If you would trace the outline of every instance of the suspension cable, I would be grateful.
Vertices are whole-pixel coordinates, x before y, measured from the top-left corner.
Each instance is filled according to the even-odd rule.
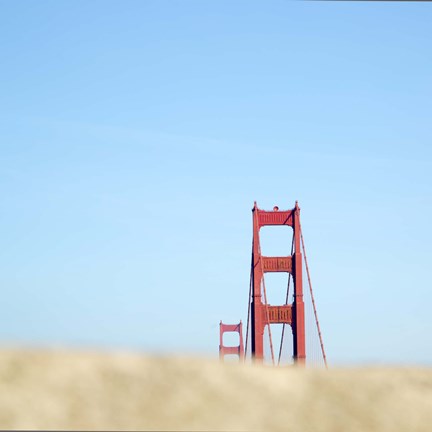
[[[307,276],[310,292],[312,303],[314,314],[320,342],[324,363],[326,368],[328,368],[326,356],[323,341],[319,323],[316,307],[312,287],[310,277],[305,247],[300,220],[299,222],[300,234],[301,238],[302,248],[304,257]]]
[[[264,295],[266,314],[267,323],[268,327],[269,337],[270,346],[272,361],[273,366],[275,365],[274,352],[273,347],[271,330],[270,326],[269,315],[267,298],[266,291],[264,276],[264,273],[262,273],[263,277],[262,280]],[[261,262],[261,257],[260,260]],[[261,266],[262,268],[262,263]]]
[[[246,362],[246,358],[248,345],[248,339],[250,320],[251,299],[252,293],[252,281],[253,261],[253,253],[252,255],[251,262],[250,283],[249,291],[248,306],[247,322],[246,335],[245,349],[244,358],[244,362]],[[253,241],[252,243],[252,249],[253,247]]]
[[[283,323],[282,331],[281,336],[280,346],[278,360],[278,367],[280,364],[281,358],[283,345],[284,335],[286,324],[287,323]],[[289,300],[289,292],[291,276],[291,273],[289,273],[288,278],[287,291],[286,296],[285,305],[287,305]],[[292,238],[291,252],[291,256],[292,258],[294,247],[294,232]]]
[[[258,244],[259,260],[261,269],[262,279],[262,283],[264,295],[265,306],[267,323],[269,336],[270,348],[273,366],[275,365],[274,354],[270,324],[268,306],[266,291],[264,272],[262,260],[261,250],[259,238],[259,232],[257,240]],[[257,211],[255,214],[258,222],[258,216]]]

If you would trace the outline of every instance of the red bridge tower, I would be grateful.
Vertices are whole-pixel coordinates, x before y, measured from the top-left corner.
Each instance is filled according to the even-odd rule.
[[[252,210],[253,220],[253,237],[250,286],[248,305],[248,313],[246,339],[246,350],[243,350],[243,344],[241,323],[233,325],[220,324],[220,355],[221,359],[227,354],[238,354],[241,360],[247,356],[250,327],[251,352],[253,361],[257,363],[263,363],[264,357],[264,333],[267,325],[273,365],[275,365],[271,331],[271,324],[283,324],[278,363],[280,364],[285,326],[290,325],[292,330],[293,340],[293,355],[294,363],[304,366],[306,359],[305,309],[303,295],[303,286],[302,273],[304,260],[309,289],[308,306],[310,300],[315,320],[317,341],[319,342],[323,363],[327,368],[327,362],[312,289],[300,221],[300,209],[296,201],[294,209],[281,211],[276,205],[272,211],[260,210],[255,202]],[[265,226],[287,226],[292,228],[293,235],[290,254],[283,256],[265,256],[261,254],[260,239],[260,229]],[[268,305],[264,275],[269,272],[288,272],[288,284],[285,304],[279,305]],[[240,336],[240,346],[230,347],[223,346],[223,333],[228,331],[238,332]],[[288,303],[290,282],[293,279],[293,303]],[[308,327],[308,346],[310,351],[311,331],[312,327]],[[310,354],[313,360],[315,350],[311,349]],[[309,324],[312,317],[311,315],[308,319]]]
[[[240,361],[244,360],[244,350],[243,339],[242,324],[241,320],[239,324],[225,324],[220,321],[220,335],[219,356],[222,361],[225,355],[233,354],[238,355]],[[239,334],[239,346],[225,346],[223,342],[223,335],[228,332],[233,332]]]
[[[253,211],[253,240],[251,282],[252,294],[250,298],[251,320],[251,346],[252,356],[255,362],[262,362],[264,357],[264,350],[263,343],[265,326],[277,323],[288,324],[292,327],[293,337],[293,357],[295,362],[303,364],[306,358],[305,345],[305,327],[302,276],[302,258],[300,242],[300,210],[297,201],[293,210],[281,211],[276,207],[271,211],[265,211],[258,208],[255,201]],[[259,233],[261,227],[270,225],[289,226],[293,228],[294,246],[294,254],[280,257],[268,257],[261,254]],[[293,275],[294,289],[294,303],[275,306],[267,305],[264,277],[265,272],[287,272]],[[264,303],[262,300],[264,292]]]

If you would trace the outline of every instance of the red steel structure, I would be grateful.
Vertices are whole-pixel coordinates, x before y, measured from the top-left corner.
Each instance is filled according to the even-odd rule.
[[[221,361],[226,354],[237,354],[240,359],[245,359],[248,350],[249,332],[250,328],[251,352],[254,363],[264,363],[264,333],[267,325],[273,366],[275,363],[271,331],[271,324],[283,324],[279,353],[278,365],[280,364],[284,337],[285,325],[291,325],[293,339],[293,359],[295,364],[304,365],[306,360],[305,309],[303,294],[303,281],[302,272],[304,260],[310,296],[307,300],[311,302],[324,367],[328,366],[314,299],[300,220],[300,210],[297,200],[294,208],[290,210],[281,210],[276,206],[270,211],[259,209],[255,201],[252,211],[253,217],[253,237],[250,288],[249,295],[246,340],[246,351],[243,347],[242,322],[232,325],[220,323],[220,338],[219,353]],[[272,226],[291,227],[293,231],[291,250],[290,255],[280,256],[265,256],[261,254],[260,239],[260,229],[265,226]],[[264,274],[270,272],[288,272],[288,283],[285,304],[281,305],[268,305]],[[223,346],[223,336],[224,332],[239,332],[240,346],[228,347]],[[288,303],[290,283],[293,279],[293,303]],[[311,336],[310,327],[308,327],[310,349]],[[313,361],[314,348],[309,352]]]
[[[244,355],[245,351],[244,351],[242,327],[242,321],[238,324],[225,324],[220,321],[220,335],[219,356],[222,361],[225,355],[230,354],[234,354],[239,356],[240,361],[244,360]],[[235,332],[239,334],[239,346],[224,346],[223,341],[223,335],[227,332]]]
[[[300,210],[297,201],[293,210],[281,211],[275,206],[272,212],[259,209],[255,201],[253,211],[253,237],[251,283],[250,309],[251,313],[251,345],[252,357],[255,362],[262,363],[264,358],[264,332],[266,324],[269,328],[271,324],[288,324],[292,327],[293,339],[293,354],[294,362],[298,364],[304,364],[306,356],[305,347],[305,324],[302,277],[302,263],[300,217]],[[260,246],[260,227],[275,226],[290,226],[293,230],[293,236],[294,254],[285,256],[273,257],[262,256]],[[267,305],[264,276],[268,272],[286,272],[292,274],[294,286],[294,300],[292,304],[278,305]],[[270,329],[269,330],[271,349],[273,354]]]

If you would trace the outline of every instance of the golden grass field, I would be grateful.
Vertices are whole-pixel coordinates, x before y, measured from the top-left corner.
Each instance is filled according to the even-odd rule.
[[[427,368],[404,367],[339,368],[324,370],[261,367],[248,365],[221,364],[216,360],[180,357],[155,357],[136,354],[41,350],[1,350],[0,355],[0,429],[151,430],[248,431],[362,431],[432,431],[432,370]]]

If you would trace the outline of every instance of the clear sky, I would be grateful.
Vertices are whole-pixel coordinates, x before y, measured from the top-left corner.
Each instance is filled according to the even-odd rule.
[[[290,208],[299,200],[310,268],[329,363],[401,362],[432,363],[431,265],[432,173],[432,3],[249,1],[0,1],[0,277],[1,297],[0,344],[137,349],[150,352],[184,352],[217,355],[219,319],[230,322],[246,321],[252,230],[251,208],[255,199],[261,208]],[[263,253],[276,254],[289,249],[289,239],[266,227],[263,231]],[[276,299],[276,283],[269,296]]]

